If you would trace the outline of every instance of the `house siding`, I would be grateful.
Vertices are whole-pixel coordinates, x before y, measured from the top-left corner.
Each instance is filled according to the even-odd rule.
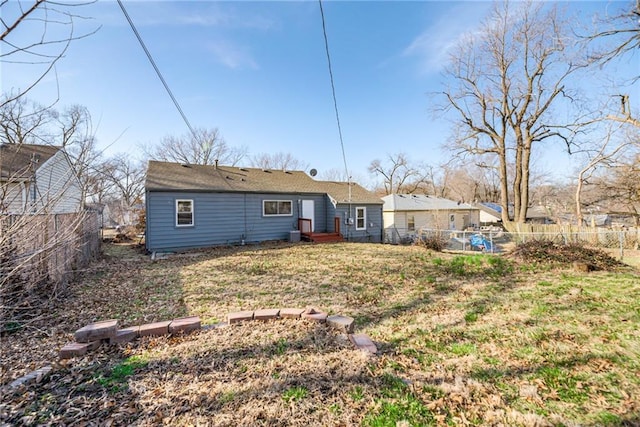
[[[146,193],[147,223],[147,232],[146,241],[147,249],[151,251],[165,251],[207,247],[230,244],[249,243],[270,240],[284,240],[289,238],[289,232],[296,229],[302,200],[314,200],[314,206],[316,231],[326,231],[326,201],[324,195],[283,194],[196,192],[151,192]],[[176,199],[188,199],[194,201],[194,225],[187,227],[176,227],[175,222],[175,203]],[[263,217],[262,204],[263,200],[292,200],[292,216]]]
[[[49,214],[74,213],[79,212],[82,206],[82,191],[77,177],[65,154],[61,150],[39,166],[35,173],[35,179],[31,178],[24,181],[3,183],[1,196],[4,212],[18,214],[30,213]]]
[[[380,243],[382,239],[383,220],[382,215],[382,205],[378,204],[371,204],[354,203],[350,204],[337,204],[332,218],[339,216],[341,223],[341,231],[346,241]],[[356,230],[356,207],[366,207],[365,230]],[[345,222],[349,218],[353,218],[354,224],[350,225]]]
[[[9,183],[3,182],[0,191],[0,212],[5,213],[21,214],[25,212],[26,208],[27,194],[28,183],[20,182],[15,182]]]
[[[476,209],[468,210],[463,210],[414,211],[386,211],[383,213],[386,238],[389,242],[396,243],[405,237],[413,235],[421,229],[448,230],[462,230],[470,226],[479,226],[479,211]],[[414,216],[415,230],[408,230],[408,216]],[[450,221],[450,215],[454,215],[454,219],[453,228]]]

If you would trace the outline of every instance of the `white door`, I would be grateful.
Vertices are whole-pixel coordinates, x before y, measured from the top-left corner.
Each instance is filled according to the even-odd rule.
[[[310,219],[311,221],[311,231],[314,232],[315,230],[315,224],[314,205],[314,201],[312,200],[302,200],[302,210],[301,217],[303,218]]]

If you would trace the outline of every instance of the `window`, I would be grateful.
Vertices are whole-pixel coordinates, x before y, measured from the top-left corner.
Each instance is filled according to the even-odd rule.
[[[176,226],[194,226],[194,208],[193,210],[194,204],[193,200],[176,200]]]
[[[415,229],[415,218],[413,215],[409,215],[407,218],[407,225],[408,231],[414,231]]]
[[[263,216],[292,216],[292,200],[263,200]]]
[[[356,230],[365,230],[366,228],[366,208],[364,207],[356,207]]]

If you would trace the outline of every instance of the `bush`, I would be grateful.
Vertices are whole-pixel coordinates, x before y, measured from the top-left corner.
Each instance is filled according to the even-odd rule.
[[[438,233],[439,234],[431,234],[423,236],[418,237],[415,244],[425,247],[427,249],[435,251],[440,252],[447,246],[448,240]]]

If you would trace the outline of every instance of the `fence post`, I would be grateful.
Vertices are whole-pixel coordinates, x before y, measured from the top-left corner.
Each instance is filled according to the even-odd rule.
[[[623,231],[620,231],[619,234],[620,255],[620,261],[622,261],[624,256],[624,236]]]
[[[464,251],[466,251],[466,230],[463,230],[462,240],[463,250]]]
[[[491,253],[495,253],[495,246],[493,240],[493,233],[490,229],[489,231],[489,235],[491,247]]]

